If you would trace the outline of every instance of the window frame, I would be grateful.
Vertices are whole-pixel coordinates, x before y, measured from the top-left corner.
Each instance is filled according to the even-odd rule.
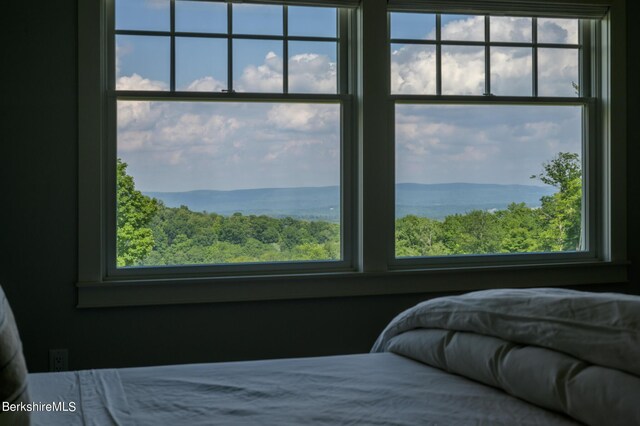
[[[352,118],[352,86],[349,81],[350,70],[348,46],[350,12],[347,8],[336,9],[336,34],[335,38],[306,36],[292,36],[288,34],[288,5],[276,5],[282,8],[282,21],[283,31],[282,35],[237,34],[232,31],[234,2],[212,1],[227,5],[226,19],[228,28],[226,33],[182,32],[175,30],[175,5],[179,0],[170,0],[170,31],[121,30],[115,29],[115,0],[108,0],[106,4],[107,10],[107,50],[110,64],[115,64],[115,47],[117,35],[136,35],[166,37],[170,38],[170,88],[165,91],[135,90],[120,90],[116,88],[115,66],[109,66],[107,86],[110,101],[105,119],[109,127],[104,156],[106,217],[103,233],[106,244],[104,279],[111,280],[144,277],[176,278],[202,276],[206,277],[284,273],[294,274],[298,273],[347,271],[352,269],[353,249],[353,208],[351,204],[353,183],[352,172]],[[116,230],[117,216],[116,207],[117,109],[117,101],[154,101],[177,102],[185,101],[218,103],[271,103],[278,104],[307,103],[340,105],[340,191],[341,213],[340,231],[341,237],[341,259],[335,260],[268,262],[124,267],[116,267]],[[217,92],[180,91],[176,87],[176,40],[182,37],[223,39],[227,41],[227,89]],[[233,73],[234,68],[232,44],[234,40],[270,40],[283,42],[283,92],[235,92]],[[288,93],[288,49],[289,41],[332,41],[336,43],[338,66],[336,93]]]
[[[351,266],[338,270],[284,270],[240,271],[218,274],[194,272],[177,275],[153,275],[145,274],[114,277],[106,275],[105,248],[106,195],[109,122],[105,119],[111,95],[107,88],[109,60],[106,45],[109,18],[106,3],[114,0],[88,0],[78,4],[78,141],[78,308],[100,307],[355,296],[464,291],[501,287],[559,286],[624,282],[628,280],[626,245],[626,25],[624,0],[610,0],[610,10],[602,20],[600,37],[603,49],[591,59],[601,65],[602,74],[596,83],[601,87],[600,113],[602,125],[596,129],[600,150],[588,160],[588,164],[597,168],[597,184],[592,190],[601,204],[594,207],[596,226],[600,238],[596,257],[554,262],[544,259],[489,264],[468,262],[431,265],[394,265],[395,254],[393,224],[395,202],[393,192],[393,130],[389,69],[379,66],[390,62],[388,31],[379,31],[388,24],[387,0],[363,0],[348,23],[352,36],[347,43],[352,55],[348,78],[354,93],[350,107],[353,119],[349,131],[353,141],[345,151],[351,158],[352,181],[349,187],[353,224],[350,235],[353,242]],[[602,4],[597,0],[569,0],[578,7]],[[506,9],[520,7],[520,0],[486,2],[499,3]],[[553,0],[540,0],[537,4],[555,6]]]
[[[537,38],[537,17],[521,15],[532,19],[532,42],[496,42],[489,40],[491,17],[510,15],[506,14],[497,15],[489,13],[471,15],[484,17],[484,41],[466,41],[446,40],[441,38],[441,14],[437,12],[415,12],[435,15],[436,35],[435,40],[395,39],[391,37],[391,13],[412,13],[405,10],[389,8],[388,44],[421,45],[436,45],[436,73],[437,81],[435,94],[415,94],[393,93],[390,87],[391,119],[390,139],[395,142],[395,113],[397,105],[463,105],[490,106],[519,105],[578,106],[582,107],[582,147],[581,152],[583,176],[582,231],[586,249],[574,252],[554,252],[475,254],[403,257],[396,257],[396,239],[389,241],[388,251],[390,255],[388,262],[391,269],[424,268],[442,266],[521,264],[544,263],[551,264],[600,259],[603,252],[600,240],[601,233],[597,207],[599,200],[597,188],[603,184],[601,166],[594,159],[602,156],[603,141],[598,135],[599,123],[602,119],[599,88],[600,62],[591,59],[600,51],[600,22],[595,20],[579,20],[579,39],[577,44],[540,43]],[[484,95],[454,95],[442,94],[441,46],[474,46],[483,48],[485,61]],[[532,49],[532,92],[531,96],[497,95],[491,93],[491,50],[492,46],[503,47],[526,47]],[[539,71],[537,57],[539,48],[569,48],[578,50],[580,95],[571,97],[560,97],[542,96],[538,94],[538,77]],[[394,183],[395,179],[395,152],[394,148]],[[395,219],[392,225],[395,231]],[[389,55],[389,70],[391,60]]]

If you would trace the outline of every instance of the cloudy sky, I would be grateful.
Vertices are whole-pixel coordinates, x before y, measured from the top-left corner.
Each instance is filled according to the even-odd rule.
[[[235,103],[118,101],[118,156],[126,161],[139,189],[146,191],[173,191],[338,185],[340,177],[340,104]],[[580,152],[581,110],[575,106],[520,106],[500,107],[411,105],[396,106],[396,181],[426,183],[461,182],[533,184],[528,177],[541,171],[541,165],[560,151]],[[165,37],[118,35],[116,41],[116,88],[122,90],[169,90],[169,39]],[[189,91],[219,91],[227,89],[227,40],[204,38],[176,38],[176,88]],[[283,46],[279,41],[233,40],[233,78],[235,91],[282,92]],[[335,93],[337,88],[336,43],[303,41],[289,43],[289,91],[297,93]],[[391,93],[435,94],[435,50],[432,46],[394,43],[391,48]],[[484,48],[442,46],[443,94],[484,94]],[[491,49],[491,81],[493,95],[531,95],[531,49],[506,47]],[[577,50],[539,48],[539,94],[545,96],[576,96],[571,82],[578,80]],[[116,5],[116,25],[118,29],[169,30],[168,0],[117,0]],[[178,1],[176,12],[177,31],[226,33],[225,6],[218,3]],[[277,6],[235,4],[233,26],[235,33],[282,35],[282,8]],[[289,7],[289,34],[304,36],[335,37],[335,10],[328,8]],[[434,16],[393,13],[391,23],[392,38],[413,39],[434,39]],[[443,16],[442,36],[444,40],[483,40],[484,28],[481,16]],[[520,18],[491,18],[491,40],[531,42],[531,20]],[[540,42],[577,43],[577,21],[540,20],[538,30]]]

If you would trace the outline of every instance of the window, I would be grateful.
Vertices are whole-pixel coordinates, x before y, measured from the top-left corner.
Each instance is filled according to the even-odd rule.
[[[107,273],[113,276],[137,274],[144,267],[144,274],[183,272],[186,266],[206,266],[207,273],[259,270],[339,269],[350,263],[350,210],[345,187],[350,185],[350,174],[342,172],[348,167],[351,139],[349,131],[351,92],[347,79],[347,54],[347,10],[343,8],[177,0],[116,0],[111,42],[115,61],[111,61],[115,101],[114,135],[110,139],[106,169],[117,174],[108,180],[110,220],[107,230]]]
[[[332,0],[235,2],[204,0],[93,0],[79,3],[80,117],[79,306],[100,306],[298,298],[466,290],[500,286],[545,286],[626,281],[625,210],[624,1],[573,1],[560,5],[551,1]]]
[[[589,58],[593,50],[591,34],[599,32],[597,21],[573,18],[539,18],[527,16],[508,16],[391,12],[390,21],[391,61],[391,92],[395,102],[396,235],[395,254],[397,258],[431,257],[431,262],[442,262],[445,256],[484,255],[475,262],[505,262],[497,254],[538,254],[559,253],[556,259],[565,260],[575,256],[593,256],[597,245],[589,231],[596,224],[587,220],[594,215],[585,201],[595,197],[588,192],[595,183],[595,174],[587,175],[586,159],[595,156],[598,139],[594,133],[598,93],[590,78],[599,74]]]

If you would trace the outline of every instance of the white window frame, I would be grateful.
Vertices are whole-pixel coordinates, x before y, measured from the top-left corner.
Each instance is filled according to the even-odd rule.
[[[598,78],[601,96],[598,107],[597,152],[588,161],[597,171],[589,202],[595,204],[592,230],[597,233],[597,249],[587,257],[555,259],[538,258],[504,262],[504,256],[493,262],[458,261],[432,264],[396,262],[394,239],[394,175],[393,110],[395,102],[390,93],[388,10],[387,0],[363,0],[356,12],[356,36],[348,43],[357,65],[350,67],[352,87],[356,88],[357,105],[352,105],[354,121],[346,125],[356,141],[346,149],[353,161],[345,166],[353,179],[342,189],[349,192],[343,200],[351,210],[355,223],[350,233],[352,257],[337,269],[282,269],[261,265],[255,270],[240,268],[221,272],[185,270],[181,273],[159,275],[140,273],[118,276],[108,275],[105,232],[109,209],[107,160],[109,156],[109,105],[114,105],[113,92],[108,90],[109,72],[108,34],[110,21],[108,0],[88,0],[79,3],[79,209],[78,307],[89,307],[325,297],[459,291],[498,287],[553,286],[623,282],[627,281],[626,250],[626,107],[625,103],[626,57],[625,0],[605,0],[611,7],[601,23],[600,37],[602,50],[591,59],[600,63],[601,74]],[[478,5],[498,3],[505,11],[523,6],[523,0],[499,1],[476,1]],[[599,0],[565,0],[561,6],[573,4],[577,7],[602,6]],[[552,0],[541,0],[535,3],[551,9],[560,3]],[[458,2],[450,0],[446,4],[455,6]]]

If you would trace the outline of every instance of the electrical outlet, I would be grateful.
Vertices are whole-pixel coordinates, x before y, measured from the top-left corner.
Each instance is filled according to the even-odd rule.
[[[68,349],[49,349],[49,371],[54,372],[68,371]]]

